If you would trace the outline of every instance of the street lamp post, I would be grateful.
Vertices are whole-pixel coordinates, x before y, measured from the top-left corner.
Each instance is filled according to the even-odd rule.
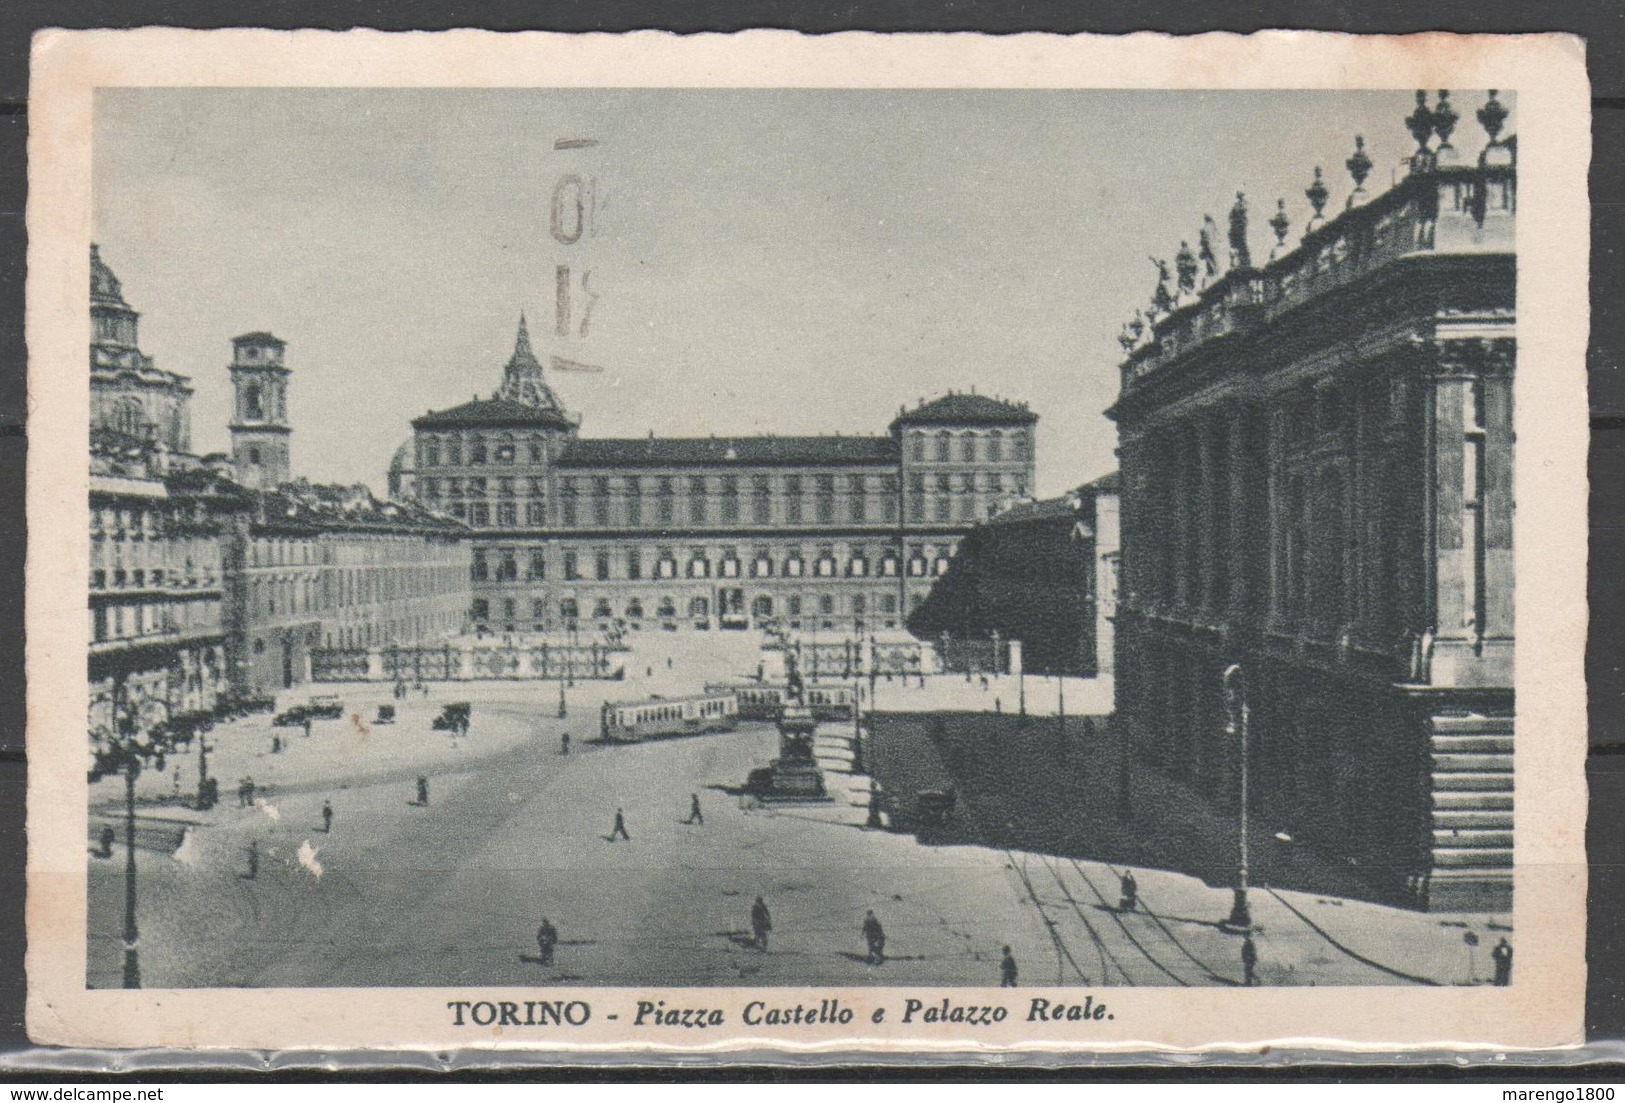
[[[854,773],[863,774],[865,770],[863,755],[861,713],[863,695],[861,678],[853,678],[853,698],[852,705],[853,727],[853,737],[852,746],[853,752],[852,769]]]
[[[137,894],[137,875],[135,851],[136,828],[135,811],[136,783],[141,771],[140,759],[127,749],[125,767],[126,791],[126,857],[125,894],[123,986],[128,989],[139,989],[141,985],[138,951]]]
[[[1250,715],[1242,669],[1239,664],[1232,664],[1222,673],[1222,688],[1227,716],[1225,730],[1226,740],[1237,740],[1240,797],[1239,818],[1240,825],[1237,880],[1231,913],[1223,925],[1234,930],[1247,931],[1252,927],[1248,897],[1249,861],[1249,755],[1248,730]]]

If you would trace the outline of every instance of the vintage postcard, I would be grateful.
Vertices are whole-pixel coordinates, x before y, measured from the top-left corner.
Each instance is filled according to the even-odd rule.
[[[30,390],[28,1031],[39,1042],[111,1047],[389,1048],[841,1053],[1568,1046],[1580,1042],[1584,984],[1585,484],[1589,114],[1583,43],[1563,36],[1376,39],[1297,33],[1190,37],[386,34],[155,30],[41,33],[32,53],[27,330]]]

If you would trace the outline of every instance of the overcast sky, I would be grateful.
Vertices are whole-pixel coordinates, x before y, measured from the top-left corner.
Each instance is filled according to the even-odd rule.
[[[1149,256],[1171,257],[1210,212],[1221,225],[1238,189],[1248,193],[1255,260],[1268,254],[1276,197],[1285,196],[1296,239],[1310,210],[1302,193],[1320,164],[1339,210],[1351,185],[1343,165],[1359,132],[1377,166],[1367,188],[1383,191],[1413,144],[1402,121],[1414,105],[1411,93],[630,90],[273,90],[118,89],[97,93],[95,153],[95,237],[142,318],[142,346],[162,367],[192,376],[195,451],[227,449],[230,337],[265,328],[289,342],[294,473],[318,480],[381,484],[411,418],[496,388],[523,310],[538,351],[605,366],[603,374],[553,374],[554,387],[591,436],[883,432],[901,403],[969,387],[1027,401],[1039,415],[1038,492],[1051,495],[1114,468],[1114,428],[1101,414],[1117,393],[1118,329],[1156,282]],[[567,247],[549,235],[554,183],[571,170],[597,176],[601,205],[595,234]],[[595,301],[586,338],[554,336],[554,267],[590,268]],[[1457,146],[1474,155],[1484,142],[1473,116],[1483,94],[1460,92]],[[554,150],[555,139],[589,137],[602,143],[588,150]]]

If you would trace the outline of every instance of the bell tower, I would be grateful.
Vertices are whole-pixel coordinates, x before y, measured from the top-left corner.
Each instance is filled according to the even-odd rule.
[[[256,332],[233,338],[234,355],[230,370],[235,395],[234,416],[230,426],[233,460],[240,483],[254,489],[274,489],[290,478],[290,427],[287,420],[286,393],[291,370],[284,363],[285,342],[266,332]]]

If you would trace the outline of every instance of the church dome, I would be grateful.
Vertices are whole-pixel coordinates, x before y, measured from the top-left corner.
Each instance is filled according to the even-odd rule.
[[[101,258],[98,245],[92,243],[90,254],[90,293],[93,304],[124,307],[128,305],[123,298],[121,284],[117,277]]]
[[[387,474],[388,496],[392,499],[401,499],[411,497],[415,491],[414,478],[414,447],[412,439],[408,439],[397,448],[392,457]]]
[[[389,468],[391,474],[413,471],[413,441],[409,439],[399,446],[393,455]]]

